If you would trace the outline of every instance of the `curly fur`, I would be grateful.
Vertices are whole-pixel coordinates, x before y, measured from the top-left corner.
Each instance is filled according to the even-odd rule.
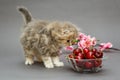
[[[46,68],[53,68],[55,66],[60,67],[58,66],[63,66],[63,64],[59,59],[59,50],[62,46],[66,46],[71,45],[71,41],[77,37],[78,33],[78,31],[75,25],[69,22],[52,21],[51,22],[42,20],[37,20],[33,19],[29,11],[24,7],[19,7],[18,9],[23,15],[25,23],[23,32],[22,33],[20,39],[22,45],[25,53],[25,57],[26,59],[25,64],[30,65],[34,63],[34,58],[36,58],[39,62],[43,61],[44,64]]]

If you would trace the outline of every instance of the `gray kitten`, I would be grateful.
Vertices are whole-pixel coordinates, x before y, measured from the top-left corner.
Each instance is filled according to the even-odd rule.
[[[69,46],[73,40],[74,39],[78,36],[78,31],[75,25],[69,22],[64,22],[54,21],[50,21],[52,22],[41,20],[37,20],[33,19],[29,11],[24,7],[19,7],[18,10],[23,14],[24,22],[25,20],[24,29],[21,35],[20,40],[24,50],[25,54],[25,60],[26,58],[25,64],[28,65],[32,65],[34,62],[35,57],[39,62],[43,62],[46,68],[54,68],[54,66],[61,67],[59,66],[64,66],[63,62],[60,62],[59,57],[59,51],[61,47],[65,46]]]

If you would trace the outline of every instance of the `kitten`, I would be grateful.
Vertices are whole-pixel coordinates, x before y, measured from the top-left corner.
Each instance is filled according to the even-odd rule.
[[[24,20],[25,24],[24,25],[24,29],[21,35],[20,40],[24,50],[25,54],[25,60],[26,58],[25,64],[28,65],[32,65],[34,62],[35,57],[39,62],[43,62],[46,68],[54,68],[55,65],[57,67],[64,66],[63,61],[62,63],[59,59],[59,52],[60,48],[64,46],[68,46],[71,45],[72,40],[76,38],[78,35],[78,31],[77,27],[73,24],[69,22],[65,22],[53,21],[49,22],[51,21],[37,20],[33,19],[29,11],[24,7],[18,7],[18,9],[23,15]]]

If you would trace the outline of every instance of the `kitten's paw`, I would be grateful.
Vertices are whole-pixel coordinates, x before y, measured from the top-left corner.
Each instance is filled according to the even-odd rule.
[[[56,67],[60,67],[64,66],[64,63],[62,62],[58,62],[54,64]]]
[[[31,65],[35,62],[31,59],[26,59],[25,64],[26,65]]]
[[[45,67],[48,68],[54,68],[54,66],[51,62],[50,64],[46,64]]]

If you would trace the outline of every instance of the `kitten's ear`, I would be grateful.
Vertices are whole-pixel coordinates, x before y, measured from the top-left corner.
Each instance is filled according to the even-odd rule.
[[[56,21],[54,22],[53,22],[48,25],[47,26],[47,30],[51,30],[58,29],[61,25],[62,24],[57,21]]]
[[[62,36],[55,31],[53,29],[51,32],[51,36],[56,37],[54,36],[60,37]]]
[[[61,37],[61,36],[58,31],[60,28],[61,30],[60,26],[61,28],[61,24],[57,22],[54,22],[50,24],[47,26],[47,30],[53,38],[54,37],[56,36],[57,37]]]

